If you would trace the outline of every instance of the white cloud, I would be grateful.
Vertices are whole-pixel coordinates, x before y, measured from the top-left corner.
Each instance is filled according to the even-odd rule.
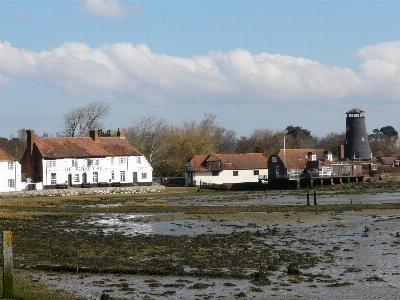
[[[83,43],[67,42],[56,48],[38,53],[14,47],[9,42],[2,42],[0,46],[0,64],[1,82],[5,82],[8,78],[15,79],[26,77],[43,81],[55,87],[73,94],[103,95],[105,97],[129,96],[130,98],[148,102],[189,101],[194,97],[204,99],[204,106],[207,99],[220,99],[224,101],[276,101],[282,99],[298,100],[311,99],[318,101],[325,99],[345,99],[349,97],[364,97],[384,95],[391,101],[400,99],[400,78],[400,42],[381,44],[362,48],[357,53],[358,57],[363,60],[360,73],[346,68],[330,67],[309,59],[265,53],[253,54],[241,48],[227,52],[211,52],[207,55],[188,58],[171,56],[155,53],[145,44],[134,45],[130,43],[105,44],[98,48],[91,48]]]
[[[123,18],[131,14],[135,13],[141,9],[140,5],[136,4],[129,6],[124,6],[120,4],[118,0],[85,0],[80,7],[81,10],[88,12],[95,15],[108,18],[113,19]]]
[[[400,92],[400,41],[393,42],[388,42],[364,47],[356,52],[356,56],[360,59],[364,61],[360,66],[365,76],[365,81],[367,81],[371,87],[371,89],[385,95],[386,97],[399,98]]]

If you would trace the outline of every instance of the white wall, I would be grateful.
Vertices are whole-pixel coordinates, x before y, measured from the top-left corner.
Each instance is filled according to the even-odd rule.
[[[268,176],[268,169],[257,169],[259,172],[259,175],[255,175],[254,174],[254,170],[223,170],[219,172],[219,176],[212,176],[212,172],[210,171],[194,172],[193,179],[195,182],[196,186],[200,186],[200,179],[202,183],[203,182],[216,184],[233,183],[254,182],[258,182],[258,176],[263,175]],[[188,173],[185,173],[185,180],[186,184],[190,184],[189,183]],[[233,171],[238,171],[238,176],[233,176]]]
[[[12,161],[13,165],[13,168],[9,170],[8,167],[8,161],[1,161],[0,164],[0,192],[17,191],[21,191],[21,167],[20,163],[16,161]],[[14,179],[14,187],[9,187],[8,184],[8,179]]]
[[[42,177],[44,186],[52,184],[51,173],[56,174],[56,184],[63,184],[68,183],[68,177],[71,173],[73,185],[80,185],[83,181],[83,174],[86,174],[86,183],[102,182],[113,183],[111,182],[132,183],[133,181],[133,173],[137,171],[137,183],[152,183],[152,168],[144,156],[125,156],[123,157],[110,157],[94,158],[90,159],[82,158],[72,159],[74,158],[56,159],[55,162],[55,166],[48,164],[49,160],[42,160],[43,172]],[[125,172],[125,181],[121,176],[121,172]],[[143,178],[143,173],[147,174],[146,178]],[[97,172],[97,181],[94,176]],[[112,178],[112,173],[114,173],[114,178]],[[78,181],[74,181],[77,176]]]

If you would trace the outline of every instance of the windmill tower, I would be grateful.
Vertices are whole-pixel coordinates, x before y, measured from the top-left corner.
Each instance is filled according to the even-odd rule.
[[[372,159],[372,153],[370,148],[366,131],[364,111],[354,108],[346,113],[346,140],[344,148],[344,154],[345,158],[352,160],[357,160]]]

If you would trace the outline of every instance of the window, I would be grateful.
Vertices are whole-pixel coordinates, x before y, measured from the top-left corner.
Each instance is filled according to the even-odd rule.
[[[272,157],[272,162],[277,162],[277,157]]]
[[[98,172],[93,172],[93,182],[96,183],[98,182]]]
[[[118,159],[119,163],[120,164],[125,164],[126,162],[126,157],[121,157]]]
[[[74,159],[72,161],[72,167],[77,167],[77,161],[78,160]]]
[[[125,182],[125,171],[120,171],[120,180],[121,182]]]
[[[219,176],[219,171],[217,170],[213,170],[212,172],[212,176]]]
[[[91,159],[90,162],[91,165],[98,166],[99,164],[99,159]]]
[[[254,170],[254,175],[259,175],[259,170]]]
[[[8,187],[11,188],[15,188],[15,179],[8,179]]]
[[[276,166],[276,175],[279,175],[280,173],[279,166]]]
[[[142,179],[147,179],[147,173],[142,173]]]
[[[56,167],[56,161],[54,160],[51,160],[47,161],[47,167]]]
[[[56,173],[51,173],[51,185],[56,185],[57,184]]]
[[[111,171],[111,179],[114,180],[115,180],[115,176],[114,171]]]
[[[14,162],[10,161],[12,162],[8,162],[8,170],[13,170],[14,168]]]
[[[233,171],[233,176],[238,176],[238,171]]]
[[[139,156],[137,157],[136,158],[136,163],[141,164],[141,157]]]
[[[114,157],[111,157],[111,165],[114,165]]]
[[[73,179],[74,182],[79,182],[80,181],[79,178],[79,174],[74,174]]]

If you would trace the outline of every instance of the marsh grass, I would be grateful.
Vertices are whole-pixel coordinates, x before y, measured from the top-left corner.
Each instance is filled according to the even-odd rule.
[[[19,272],[14,272],[14,294],[13,298],[3,298],[2,284],[0,284],[0,299],[10,299],[33,300],[85,300],[86,298],[81,297],[60,291],[49,290],[45,283],[45,282],[37,280],[32,277],[27,273],[18,271]],[[2,274],[0,271],[0,281],[3,281]]]

